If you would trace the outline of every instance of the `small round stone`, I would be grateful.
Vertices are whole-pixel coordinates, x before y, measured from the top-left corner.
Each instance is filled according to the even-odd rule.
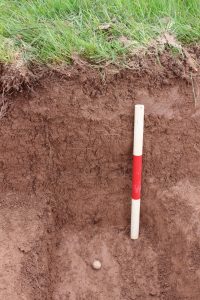
[[[97,270],[101,269],[101,262],[98,260],[94,260],[92,264],[93,269]]]

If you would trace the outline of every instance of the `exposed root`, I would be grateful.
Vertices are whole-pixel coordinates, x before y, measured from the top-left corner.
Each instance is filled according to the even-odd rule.
[[[8,109],[8,103],[7,98],[5,98],[2,94],[2,98],[0,102],[0,120],[5,116]]]
[[[33,80],[34,81],[36,79],[34,74],[29,70],[27,66],[19,66],[14,64],[10,64],[8,65],[4,65],[2,68],[2,72],[0,80],[0,91],[4,94],[10,93],[14,91],[19,91],[23,88],[21,87],[29,86]]]

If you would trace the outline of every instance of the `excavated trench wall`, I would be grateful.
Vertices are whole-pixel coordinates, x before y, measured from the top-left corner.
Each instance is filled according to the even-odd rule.
[[[105,288],[102,298],[98,294],[98,288],[79,294],[79,285],[71,286],[71,291],[65,292],[66,287],[57,288],[57,281],[63,281],[60,277],[63,261],[59,261],[56,252],[61,243],[63,231],[70,229],[75,232],[83,232],[87,243],[94,234],[93,230],[124,230],[123,239],[129,239],[132,151],[134,104],[142,102],[145,106],[145,122],[141,224],[141,240],[147,240],[157,257],[155,262],[157,275],[153,283],[154,291],[149,291],[148,279],[145,274],[149,272],[151,266],[144,264],[144,255],[149,255],[136,250],[138,244],[129,251],[138,264],[144,266],[139,275],[143,282],[136,290],[131,280],[134,270],[125,271],[123,276],[118,278],[121,287],[114,299],[128,299],[136,296],[140,299],[149,299],[150,295],[156,299],[197,299],[200,292],[200,248],[198,239],[199,229],[198,219],[200,208],[200,165],[199,161],[200,145],[200,112],[190,82],[179,78],[171,72],[160,75],[145,73],[140,75],[132,71],[122,71],[114,75],[108,75],[106,82],[94,71],[77,70],[63,77],[53,76],[42,80],[40,86],[30,93],[23,93],[15,97],[6,117],[2,118],[0,128],[1,206],[5,221],[5,233],[18,232],[19,239],[10,239],[20,252],[20,256],[6,248],[0,258],[8,257],[14,257],[19,265],[19,270],[10,274],[17,277],[15,286],[2,294],[7,299],[18,299],[19,295],[26,295],[28,299],[113,299],[109,289]],[[119,266],[128,266],[131,262],[121,258],[127,254],[124,248],[117,259]],[[110,239],[106,245],[114,243]],[[11,223],[12,231],[7,223]],[[8,265],[12,266],[11,258]],[[137,258],[133,255],[137,252]]]

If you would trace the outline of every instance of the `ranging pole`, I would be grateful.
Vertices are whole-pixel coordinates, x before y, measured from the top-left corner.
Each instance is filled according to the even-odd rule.
[[[144,105],[135,105],[134,129],[134,134],[133,153],[133,157],[132,180],[132,193],[131,216],[131,239],[138,239],[139,235],[139,231],[140,211],[140,199],[141,187],[142,165],[142,160],[143,142],[144,120]]]

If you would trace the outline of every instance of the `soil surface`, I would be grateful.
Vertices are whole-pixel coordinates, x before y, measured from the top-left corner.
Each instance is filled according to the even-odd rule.
[[[80,300],[148,300],[152,299],[175,300],[200,300],[200,149],[200,88],[199,75],[190,75],[183,64],[178,67],[169,60],[161,60],[159,65],[150,61],[145,61],[142,70],[106,70],[100,72],[81,66],[68,71],[43,78],[38,86],[30,92],[24,92],[8,97],[11,104],[6,116],[0,120],[0,178],[1,182],[0,199],[0,227],[1,233],[0,262],[1,266],[0,287],[0,299],[11,300]],[[137,241],[131,241],[129,236],[130,222],[132,151],[134,106],[142,102],[145,106],[145,122],[140,237]],[[96,258],[103,264],[100,270],[94,270],[91,265]]]

